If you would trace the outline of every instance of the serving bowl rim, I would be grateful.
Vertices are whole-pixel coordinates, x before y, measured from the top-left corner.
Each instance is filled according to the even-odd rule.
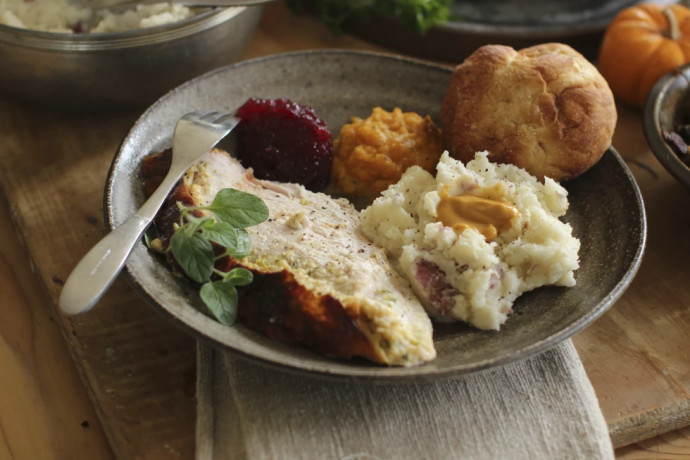
[[[0,43],[13,44],[28,48],[61,51],[92,51],[102,49],[115,49],[156,43],[180,37],[188,36],[225,22],[239,15],[250,7],[244,6],[222,8],[218,7],[203,9],[196,14],[178,21],[139,29],[111,32],[77,34],[43,31],[21,28],[0,24]]]

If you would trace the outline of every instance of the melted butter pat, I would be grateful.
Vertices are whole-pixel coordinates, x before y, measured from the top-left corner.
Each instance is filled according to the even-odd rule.
[[[458,233],[468,228],[472,228],[483,234],[487,241],[493,240],[502,232],[510,228],[512,222],[519,212],[514,206],[498,200],[471,195],[465,195],[449,196],[443,193],[437,208],[437,220],[447,227],[451,227]]]

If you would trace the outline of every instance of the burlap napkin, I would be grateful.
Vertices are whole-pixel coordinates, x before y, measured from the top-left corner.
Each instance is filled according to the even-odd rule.
[[[329,381],[309,376],[278,372],[245,361],[202,344],[198,345],[197,459],[488,459],[609,459],[615,457],[606,425],[593,390],[571,341],[567,341],[538,356],[500,368],[439,382],[411,384],[377,384],[343,381]]]

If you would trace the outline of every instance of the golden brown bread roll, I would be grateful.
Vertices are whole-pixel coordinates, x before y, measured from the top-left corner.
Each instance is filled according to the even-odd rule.
[[[569,46],[558,43],[547,43],[516,51],[510,47],[498,45],[486,45],[477,50],[455,69],[442,105],[441,118],[446,147],[454,157],[464,162],[471,161],[477,151],[489,150],[489,159],[495,162],[516,164],[539,178],[547,176],[560,181],[578,176],[597,162],[610,145],[617,119],[616,107],[612,93],[607,83],[594,66]]]

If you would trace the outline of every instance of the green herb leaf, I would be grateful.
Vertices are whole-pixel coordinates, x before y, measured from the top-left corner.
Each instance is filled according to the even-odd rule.
[[[188,276],[195,281],[199,283],[203,283],[209,280],[213,270],[213,265],[215,261],[215,256],[213,248],[210,242],[199,233],[195,233],[189,234],[184,231],[178,231],[173,234],[170,243],[171,250],[175,259]]]
[[[229,255],[235,258],[240,258],[244,257],[249,253],[250,245],[250,237],[246,230],[242,228],[236,228],[225,222],[215,222],[205,225],[202,229],[202,235],[212,242],[225,247]]]
[[[213,218],[209,216],[196,217],[187,212],[184,214],[185,220],[185,225],[182,227],[183,231],[190,235],[197,232],[200,229],[206,226],[211,225],[215,222]]]
[[[382,17],[386,17],[395,19],[409,30],[421,35],[425,34],[430,28],[444,23],[452,17],[451,6],[454,0],[388,0],[384,1],[372,0],[286,0],[287,6],[294,12],[298,14],[309,12],[325,23],[334,34],[341,34],[344,25],[348,23],[365,23],[375,21]]]
[[[239,266],[225,273],[214,268],[216,256],[212,242],[225,248],[225,254],[235,258],[245,257],[249,253],[250,239],[245,227],[258,224],[266,220],[269,215],[268,207],[259,197],[233,189],[220,190],[209,207],[187,207],[178,202],[180,213],[180,221],[170,241],[170,249],[173,255],[186,274],[195,281],[202,284],[199,295],[210,311],[222,324],[233,325],[237,315],[238,294],[235,286],[241,286],[251,283],[253,279],[252,272]],[[196,217],[191,213],[200,210],[207,210],[213,212],[213,217],[209,216]],[[210,281],[213,272],[222,277],[221,281]]]
[[[231,189],[222,189],[217,194],[210,206],[203,208],[213,212],[217,221],[227,223],[238,228],[243,228],[259,224],[268,219],[269,213],[267,206],[259,197],[242,191]]]
[[[236,286],[244,286],[250,284],[253,280],[253,272],[241,267],[237,267],[224,274],[223,280],[231,283]]]
[[[218,320],[221,323],[225,325],[231,325],[236,321],[238,298],[236,289],[232,283],[224,281],[215,281],[206,283],[201,287],[200,296],[211,312]]]

